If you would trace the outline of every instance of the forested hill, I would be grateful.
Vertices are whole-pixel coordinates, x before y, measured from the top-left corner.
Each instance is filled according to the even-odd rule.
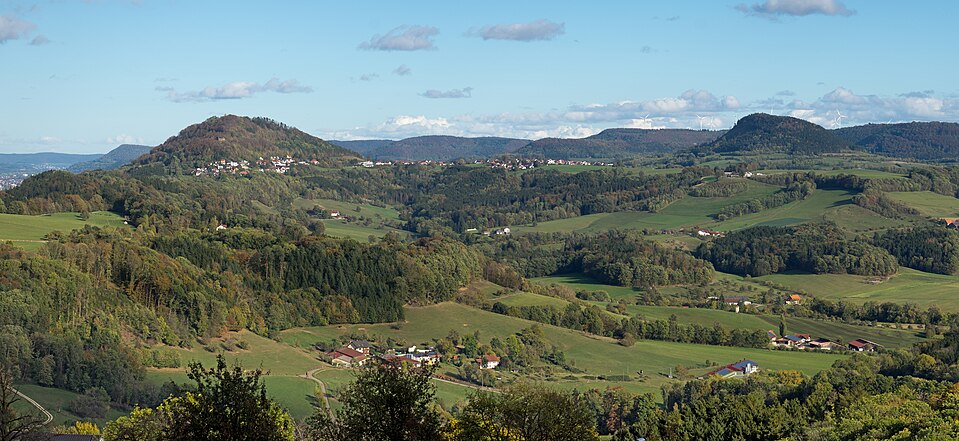
[[[954,160],[959,157],[959,124],[938,122],[913,122],[896,124],[874,124],[838,129],[834,131],[836,135],[870,152],[886,156],[927,160]]]
[[[384,147],[395,142],[394,140],[384,139],[372,139],[370,140],[352,140],[348,141],[342,140],[329,140],[329,142],[347,149],[366,155],[376,150]]]
[[[78,163],[73,165],[68,168],[69,171],[76,173],[89,170],[110,170],[115,169],[127,164],[151,151],[152,147],[141,145],[123,144],[100,157],[94,160]]]
[[[219,117],[212,117],[201,123],[192,125],[184,129],[178,134],[152,150],[150,154],[139,159],[140,164],[161,162],[168,166],[175,160],[183,164],[195,164],[218,160],[255,160],[260,157],[281,156],[289,155],[298,160],[317,160],[322,165],[339,165],[345,161],[360,159],[362,155],[332,144],[294,128],[270,119],[258,117],[254,118],[230,115]]]
[[[670,153],[713,141],[725,132],[719,131],[701,131],[681,129],[641,129],[616,128],[605,130],[590,137],[575,139],[546,138],[535,141],[515,152],[516,155],[557,159],[592,158],[621,158],[642,155]]]
[[[474,138],[451,136],[419,136],[396,141],[388,141],[365,152],[367,156],[375,159],[390,160],[429,160],[446,161],[458,159],[485,158],[512,152],[528,144],[529,140],[523,139],[492,137],[478,137]]]
[[[739,120],[735,126],[714,142],[698,147],[693,150],[702,153],[712,152],[719,153],[778,153],[801,154],[816,154],[845,151],[853,148],[853,144],[818,125],[796,118],[757,113],[746,116]]]

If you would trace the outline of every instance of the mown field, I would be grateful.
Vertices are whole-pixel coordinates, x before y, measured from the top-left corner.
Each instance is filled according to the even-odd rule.
[[[812,374],[831,365],[840,356],[833,354],[801,353],[652,341],[641,341],[629,348],[616,344],[614,340],[547,325],[540,325],[549,343],[564,351],[567,360],[586,373],[574,375],[575,379],[561,380],[570,386],[587,387],[604,387],[613,383],[597,380],[598,376],[627,374],[635,378],[641,370],[648,377],[643,381],[625,382],[629,390],[656,392],[661,385],[671,380],[662,375],[679,364],[690,366],[725,364],[745,358],[753,359],[768,369],[793,369]],[[425,307],[406,307],[406,321],[394,324],[338,325],[293,329],[282,332],[279,339],[294,346],[308,347],[316,342],[329,340],[341,335],[364,333],[375,339],[393,338],[407,344],[432,344],[432,340],[445,336],[453,329],[461,334],[480,331],[480,340],[487,343],[492,337],[504,338],[536,323],[497,314],[454,303],[444,303]]]
[[[916,209],[924,216],[939,217],[959,217],[959,199],[952,197],[928,191],[921,192],[892,192],[886,193],[889,197]]]
[[[39,403],[54,416],[53,425],[66,425],[83,419],[67,410],[69,403],[81,395],[70,391],[29,384],[18,384],[16,388]],[[128,413],[120,409],[111,408],[104,419],[95,419],[92,421],[102,426],[105,423]],[[15,407],[19,412],[28,412],[42,416],[34,406],[24,401],[19,401]],[[89,421],[89,419],[82,420]]]
[[[350,238],[359,241],[367,241],[370,236],[381,238],[391,231],[396,233],[403,237],[409,237],[409,232],[400,230],[383,225],[383,221],[399,221],[399,212],[391,207],[380,207],[364,203],[356,203],[339,201],[328,199],[307,199],[299,198],[292,203],[295,207],[303,209],[321,208],[330,211],[339,211],[342,216],[370,218],[369,226],[359,220],[351,222],[341,219],[323,219],[326,230],[325,234],[334,237]]]
[[[819,297],[837,300],[845,300],[860,303],[868,301],[884,302],[913,303],[925,307],[936,305],[944,311],[959,313],[959,276],[942,275],[922,272],[900,266],[898,274],[886,280],[877,283],[877,278],[864,276],[829,274],[812,274],[795,272],[769,275],[754,279],[760,281],[767,280],[794,290],[805,292]]]
[[[638,315],[647,320],[667,320],[674,314],[680,323],[696,323],[707,326],[718,323],[729,328],[740,328],[778,331],[780,317],[776,315],[762,314],[746,314],[714,309],[636,305],[632,302],[637,293],[630,288],[618,287],[596,283],[580,275],[566,275],[533,279],[542,283],[556,283],[568,286],[576,290],[596,291],[600,290],[608,292],[615,301],[622,298],[628,301],[627,314]],[[846,342],[859,338],[863,338],[874,341],[888,347],[906,347],[922,339],[918,330],[906,330],[854,325],[837,321],[790,317],[787,320],[787,333],[806,333],[819,337]],[[550,298],[546,300],[536,299],[537,295],[524,292],[514,304],[504,301],[511,306],[530,305],[553,305],[559,307],[557,302],[566,302],[561,299]],[[742,279],[737,276],[721,274],[724,279]],[[590,302],[604,308],[607,302]]]
[[[512,227],[515,234],[535,232],[572,232],[593,233],[617,229],[650,229],[654,230],[688,228],[704,228],[722,231],[730,231],[759,225],[780,226],[792,225],[814,221],[832,221],[852,232],[863,232],[891,228],[904,225],[905,221],[899,221],[886,218],[852,203],[853,193],[840,190],[817,190],[808,199],[719,222],[715,217],[723,207],[762,197],[778,191],[777,187],[747,180],[750,190],[729,198],[718,197],[714,198],[684,197],[656,213],[642,212],[619,212],[594,214],[539,223],[535,225],[520,225]]]
[[[228,333],[226,338],[242,341],[247,345],[247,349],[235,348],[231,351],[224,350],[220,344],[224,339],[211,340],[208,345],[214,352],[201,347],[190,349],[175,349],[179,354],[184,368],[176,369],[153,369],[148,372],[148,378],[160,383],[172,380],[179,384],[192,383],[187,377],[185,368],[189,362],[196,361],[207,367],[215,366],[217,355],[222,354],[228,364],[239,363],[245,370],[260,369],[264,371],[269,394],[290,411],[295,419],[307,418],[313,411],[313,393],[316,383],[311,380],[299,377],[314,369],[329,367],[307,351],[265,338],[247,331],[237,333]]]
[[[54,231],[68,232],[89,225],[101,227],[124,227],[124,219],[113,212],[91,212],[88,220],[81,219],[79,213],[64,212],[45,215],[32,216],[8,214],[0,214],[0,242],[10,241],[26,249],[36,249],[44,242],[43,237]]]

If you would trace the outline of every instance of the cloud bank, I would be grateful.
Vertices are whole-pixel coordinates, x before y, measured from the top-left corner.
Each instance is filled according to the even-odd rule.
[[[6,43],[7,41],[16,40],[24,37],[31,32],[36,29],[36,25],[30,22],[19,19],[13,16],[0,16],[0,44]]]
[[[287,94],[294,93],[312,93],[312,88],[299,84],[297,80],[293,79],[282,81],[274,78],[263,84],[245,81],[235,81],[219,87],[207,87],[198,91],[179,92],[169,87],[157,87],[156,90],[166,92],[169,100],[175,102],[199,102],[232,99],[248,98],[263,92],[271,92]]]
[[[565,33],[565,25],[562,23],[557,23],[543,19],[525,23],[500,24],[484,27],[470,33],[472,35],[478,36],[485,40],[509,40],[526,42],[551,40]]]
[[[357,48],[367,50],[392,51],[405,51],[428,50],[435,49],[433,38],[440,32],[436,27],[426,26],[400,26],[390,31],[384,35],[375,35],[368,41],[361,43]]]
[[[774,18],[778,16],[802,16],[815,15],[838,16],[850,16],[855,14],[855,11],[849,9],[839,0],[766,0],[763,2],[749,5],[743,4],[736,6],[737,10],[750,15],[760,16],[768,18]]]
[[[444,91],[433,89],[428,90],[420,94],[422,96],[426,98],[437,99],[446,99],[469,98],[471,97],[472,87],[466,87],[461,89],[453,89]]]

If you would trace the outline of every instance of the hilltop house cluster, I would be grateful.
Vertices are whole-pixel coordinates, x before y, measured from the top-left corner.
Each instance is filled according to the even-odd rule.
[[[814,338],[809,334],[798,333],[793,335],[779,336],[773,331],[769,330],[766,335],[770,338],[771,347],[783,347],[808,350],[830,350],[839,349],[843,347],[840,343],[823,338]],[[880,344],[864,339],[859,338],[849,342],[845,347],[848,350],[858,352],[872,352],[882,347]]]
[[[614,165],[613,163],[556,159],[544,159],[510,158],[508,159],[490,159],[473,161],[476,164],[484,164],[488,165],[492,168],[500,168],[513,171],[520,170],[527,170],[550,165],[569,165],[592,166],[610,166]]]
[[[359,367],[364,365],[374,358],[386,363],[397,365],[404,364],[413,367],[432,366],[439,362],[441,358],[440,354],[432,347],[421,347],[415,346],[389,349],[379,354],[375,353],[370,342],[363,340],[351,340],[346,345],[325,353],[333,366],[346,368]],[[479,369],[496,369],[500,363],[500,358],[495,355],[484,355],[474,360]]]
[[[275,156],[267,158],[260,157],[255,161],[251,163],[246,160],[227,160],[223,159],[212,162],[203,167],[194,168],[194,176],[201,176],[205,175],[218,176],[223,174],[244,175],[248,175],[254,171],[272,173],[286,174],[293,165],[319,165],[319,160],[298,160],[288,155],[284,156]]]

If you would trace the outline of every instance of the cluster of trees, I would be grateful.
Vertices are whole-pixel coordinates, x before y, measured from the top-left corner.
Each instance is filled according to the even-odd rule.
[[[645,287],[681,284],[702,284],[710,282],[713,276],[713,270],[710,265],[684,252],[664,247],[654,242],[646,240],[635,232],[611,231],[592,236],[568,240],[562,253],[571,260],[564,270],[568,272],[578,272],[586,274],[603,283],[621,286]]]
[[[718,181],[701,184],[694,187],[690,190],[689,195],[696,197],[730,197],[744,192],[748,190],[748,182],[740,179],[723,179]]]
[[[765,331],[748,329],[730,329],[716,322],[713,326],[705,326],[697,323],[689,324],[680,324],[674,314],[667,320],[645,320],[639,317],[622,318],[612,314],[594,305],[584,306],[571,302],[562,311],[553,306],[508,306],[500,302],[492,304],[490,311],[497,313],[604,336],[617,338],[625,345],[630,345],[639,339],[740,347],[765,348],[770,344]]]
[[[792,270],[798,270],[813,273],[851,274],[881,276],[895,273],[899,267],[896,259],[885,250],[865,242],[846,238],[842,230],[832,223],[818,223],[789,227],[754,227],[729,233],[725,237],[702,244],[696,251],[697,257],[709,261],[720,271],[742,275],[762,276]]]
[[[882,233],[877,233],[873,240],[876,245],[885,249],[898,259],[900,265],[922,271],[943,274],[959,274],[959,234],[956,230],[937,225],[933,226],[918,227],[905,230],[888,230]]]
[[[803,200],[810,196],[815,191],[816,187],[815,183],[811,181],[799,181],[791,184],[777,192],[763,197],[723,207],[715,217],[721,221],[740,216],[782,206],[792,202]]]

